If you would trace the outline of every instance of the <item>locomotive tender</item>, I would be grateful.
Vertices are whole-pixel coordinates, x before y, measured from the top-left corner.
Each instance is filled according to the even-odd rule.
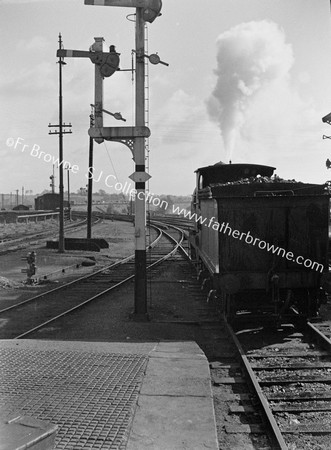
[[[191,253],[202,276],[209,286],[210,292],[219,302],[221,312],[230,318],[234,318],[236,313],[245,311],[249,314],[280,316],[288,311],[289,307],[294,306],[302,316],[309,317],[316,315],[319,305],[326,298],[321,286],[321,278],[328,275],[329,207],[329,194],[324,185],[300,183],[293,180],[285,181],[274,175],[274,167],[252,164],[225,164],[221,162],[214,165],[200,168],[196,171],[197,181],[192,203],[192,212],[195,216],[195,229],[190,235],[190,243]]]

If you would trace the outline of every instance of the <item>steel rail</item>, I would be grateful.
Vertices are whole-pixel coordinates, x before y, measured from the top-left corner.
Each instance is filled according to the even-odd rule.
[[[62,285],[46,291],[33,297],[31,297],[21,302],[16,304],[0,310],[0,314],[5,312],[16,308],[30,302],[41,298],[55,292],[60,290],[65,289],[70,286],[78,283],[88,279],[104,271],[126,262],[130,259],[134,257],[134,255],[130,255],[130,256],[125,258],[110,265],[106,266],[99,270],[87,275],[85,275],[69,282]]]
[[[182,245],[183,239],[184,241],[185,235],[184,230],[172,224],[165,221],[165,222],[151,220],[149,223],[151,224],[152,222],[157,224],[161,224],[163,226],[167,225],[166,226],[176,229],[181,235],[181,239],[177,246],[188,259],[191,260],[191,259],[188,253],[184,248]],[[172,238],[170,235],[168,236],[171,238]]]
[[[17,243],[27,241],[49,235],[52,235],[56,233],[56,229],[53,230],[43,231],[17,238],[13,239],[4,240],[0,242],[0,247]],[[69,230],[73,229],[78,228],[86,223],[86,219],[85,219],[83,220],[82,220],[78,223],[73,223],[65,225],[65,230]],[[98,220],[96,223],[100,220],[102,219],[98,218]],[[3,250],[6,251],[5,247]]]
[[[326,336],[312,323],[308,320],[307,321],[306,326],[311,334],[317,339],[319,343],[322,347],[326,347],[330,352],[331,350],[331,340]],[[294,308],[293,306],[290,308],[294,314],[298,317],[299,315],[299,311]]]
[[[327,347],[327,348],[330,352],[331,348],[331,340],[326,336],[319,330],[310,322],[308,320],[307,325],[307,326],[310,332],[313,333],[318,340],[320,345],[323,347]]]
[[[133,274],[117,283],[109,288],[108,288],[79,304],[73,307],[68,310],[63,312],[41,324],[19,335],[14,337],[13,339],[20,339],[28,335],[65,316],[76,310],[97,299],[109,292],[129,281],[136,276]],[[166,235],[168,239],[176,242],[175,247],[169,253],[148,266],[147,269],[149,269],[154,266],[161,263],[166,259],[170,257],[178,248],[183,239],[183,234],[181,237],[180,243],[167,233],[160,229],[159,228],[160,233],[157,237],[153,243],[155,247],[163,235]],[[127,261],[134,258],[134,255],[129,255],[131,256],[125,258],[125,261]],[[104,268],[99,271],[92,274],[93,275],[101,272],[107,270]],[[122,260],[117,264],[119,265],[123,264],[124,260]],[[83,280],[88,277],[83,277],[80,279],[75,281]],[[43,294],[46,295],[52,291],[49,291]],[[152,226],[156,229],[158,227]]]
[[[162,223],[166,223],[170,225],[178,226],[187,231],[193,231],[194,229],[194,225],[192,221],[184,218],[180,218],[172,216],[167,216],[167,215],[163,217],[157,216],[156,217],[151,219],[152,220],[156,222]]]
[[[16,308],[25,304],[41,298],[55,292],[60,290],[65,289],[70,286],[76,284],[94,277],[99,274],[105,271],[115,267],[121,265],[134,258],[134,254],[126,257],[89,274],[80,277],[67,283],[63,284],[52,289],[46,291],[33,297],[31,297],[19,303],[10,306],[1,310],[0,309],[0,314]],[[151,249],[155,246],[161,237],[161,232],[156,238],[150,245]]]
[[[232,328],[229,324],[225,318],[225,324],[229,333],[231,336],[237,348],[246,371],[257,395],[261,406],[265,415],[267,419],[267,423],[271,431],[273,440],[279,449],[284,450],[288,450],[288,447],[285,442],[282,434],[279,428],[273,415],[268,402],[264,395],[257,379],[246,355],[239,341]]]

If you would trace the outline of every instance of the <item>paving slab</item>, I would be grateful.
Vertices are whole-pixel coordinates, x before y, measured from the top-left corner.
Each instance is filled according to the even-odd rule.
[[[158,355],[155,358],[152,351],[149,361],[144,381],[140,393],[144,395],[185,396],[210,396],[210,389],[209,382],[210,376],[208,366],[200,359],[182,359],[178,356],[171,358],[168,355],[163,358]]]
[[[208,362],[202,351],[195,342],[183,342],[173,343],[161,342],[150,354],[145,376],[141,388],[138,403],[128,444],[127,450],[176,450],[183,449],[192,450],[211,449],[215,450],[219,448],[217,443],[215,420]]]
[[[193,397],[177,396],[173,397],[165,396],[151,396],[141,395],[138,401],[138,405],[134,420],[133,427],[129,439],[127,450],[195,450],[210,449],[215,450],[219,448],[217,444],[214,428],[214,419],[211,414],[210,399],[203,397]]]

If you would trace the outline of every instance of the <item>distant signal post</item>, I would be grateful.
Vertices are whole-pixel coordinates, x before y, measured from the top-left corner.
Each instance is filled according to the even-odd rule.
[[[119,55],[115,50],[113,45],[108,53],[103,52],[103,37],[95,37],[94,42],[89,51],[59,49],[57,55],[60,59],[66,57],[85,58],[89,58],[95,66],[95,96],[93,108],[93,112],[90,117],[93,115],[93,124],[95,120],[97,128],[103,128],[103,78],[111,76],[118,70],[119,62]],[[93,174],[88,181],[88,203],[87,234],[87,238],[90,239],[92,234],[92,196]],[[89,143],[89,171],[92,175],[93,167],[93,138],[90,136]],[[103,142],[104,139],[94,139],[99,143]],[[90,126],[93,127],[92,120],[90,121]]]

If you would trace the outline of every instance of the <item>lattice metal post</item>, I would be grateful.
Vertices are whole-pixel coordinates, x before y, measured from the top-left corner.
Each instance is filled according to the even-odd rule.
[[[135,254],[135,314],[142,316],[147,314],[147,289],[146,266],[146,214],[145,187],[146,181],[141,181],[135,180],[136,197],[135,220],[135,237],[136,241]],[[136,8],[136,115],[136,126],[145,126],[145,64],[144,57],[145,51],[144,47],[145,43],[145,24],[142,15],[142,8]],[[145,173],[145,137],[140,137],[135,139],[134,148],[135,172]]]

